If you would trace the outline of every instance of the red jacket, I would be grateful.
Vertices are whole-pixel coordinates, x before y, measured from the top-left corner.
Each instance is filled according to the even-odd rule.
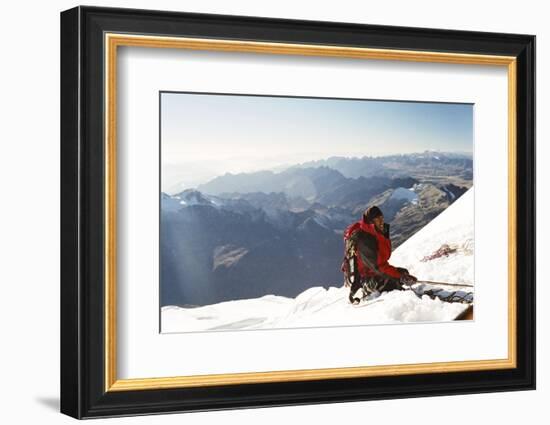
[[[382,277],[401,278],[401,272],[388,263],[392,251],[391,242],[389,235],[389,224],[386,223],[384,227],[384,233],[377,231],[373,224],[368,224],[360,221],[348,227],[344,234],[344,239],[356,238],[358,271],[362,277],[378,276]]]

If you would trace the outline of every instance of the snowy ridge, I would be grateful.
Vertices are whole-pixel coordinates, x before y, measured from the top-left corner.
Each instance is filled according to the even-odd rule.
[[[414,189],[408,189],[401,187],[394,189],[390,198],[391,199],[401,200],[403,199],[413,204],[417,204],[418,202],[418,196],[415,192]]]
[[[185,308],[174,306],[161,307],[162,333],[202,331],[240,330],[380,324],[411,322],[437,322],[453,320],[468,307],[464,304],[445,302],[425,296],[419,298],[411,291],[393,291],[365,301],[358,306],[349,305],[348,299],[349,289],[344,287],[311,287],[294,298],[269,295],[255,299],[230,301],[201,307]],[[422,280],[443,281],[449,283],[473,285],[473,198],[473,187],[442,213],[404,243],[391,255],[390,264],[408,268],[410,273]],[[450,249],[446,255],[431,258],[444,245],[448,245]]]
[[[429,321],[451,321],[466,308],[463,304],[456,303],[452,304],[437,300],[432,300],[426,296],[420,299],[411,291],[385,293],[358,306],[351,306],[347,300],[349,290],[345,288],[332,288],[313,287],[294,298],[269,296],[251,300],[230,301],[213,305],[188,309],[172,306],[162,307],[162,333],[197,331],[242,330],[332,326],[341,326]]]

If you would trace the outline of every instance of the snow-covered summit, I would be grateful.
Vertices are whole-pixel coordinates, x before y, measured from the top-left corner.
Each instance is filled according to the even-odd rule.
[[[201,307],[185,308],[174,306],[162,307],[161,321],[162,332],[178,332],[261,329],[378,324],[412,322],[436,322],[453,320],[466,309],[467,305],[458,303],[449,303],[426,296],[420,298],[412,291],[392,291],[366,301],[358,306],[351,306],[348,301],[349,289],[339,285],[327,288],[313,287],[292,298],[269,295],[255,299],[230,301]],[[432,221],[396,249],[389,260],[392,265],[409,268],[410,273],[422,280],[430,280],[451,283],[473,285],[473,230],[473,207],[474,193],[472,188]]]

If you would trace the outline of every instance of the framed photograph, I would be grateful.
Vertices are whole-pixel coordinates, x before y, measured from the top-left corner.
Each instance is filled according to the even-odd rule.
[[[535,389],[535,36],[122,9],[79,7],[61,13],[61,259],[61,413],[82,418]]]

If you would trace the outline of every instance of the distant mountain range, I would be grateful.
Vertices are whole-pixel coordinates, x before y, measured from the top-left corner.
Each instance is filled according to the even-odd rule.
[[[473,177],[473,160],[471,154],[444,153],[427,151],[423,153],[377,157],[347,158],[339,157],[331,157],[324,160],[314,161],[292,166],[281,172],[265,171],[235,174],[227,173],[197,187],[198,190],[209,194],[262,192],[266,193],[275,192],[282,192],[290,196],[300,196],[306,199],[317,195],[323,191],[330,190],[335,187],[342,187],[350,183],[350,179],[357,179],[361,177],[386,179],[407,178],[413,178],[419,180],[429,179],[433,181],[452,179],[454,183],[470,185]],[[364,181],[357,181],[356,186],[363,187]]]
[[[332,157],[323,160],[307,162],[296,166],[303,168],[315,168],[325,166],[337,171],[346,177],[352,178],[378,176],[395,177],[409,177],[420,178],[429,177],[433,179],[440,177],[447,178],[452,177],[458,180],[463,179],[470,182],[473,177],[473,158],[471,153],[449,153],[434,151],[426,151],[421,153],[417,153],[374,157],[350,158],[340,157]]]
[[[340,264],[343,252],[342,232],[347,226],[360,219],[363,211],[371,205],[379,205],[390,225],[394,249],[444,210],[472,186],[472,160],[463,155],[420,154],[358,159],[334,158],[291,167],[279,173],[267,171],[219,176],[195,189],[189,189],[173,195],[161,194],[161,304],[186,306],[205,305],[227,300],[256,297],[271,294],[293,297],[312,286],[341,282]]]

